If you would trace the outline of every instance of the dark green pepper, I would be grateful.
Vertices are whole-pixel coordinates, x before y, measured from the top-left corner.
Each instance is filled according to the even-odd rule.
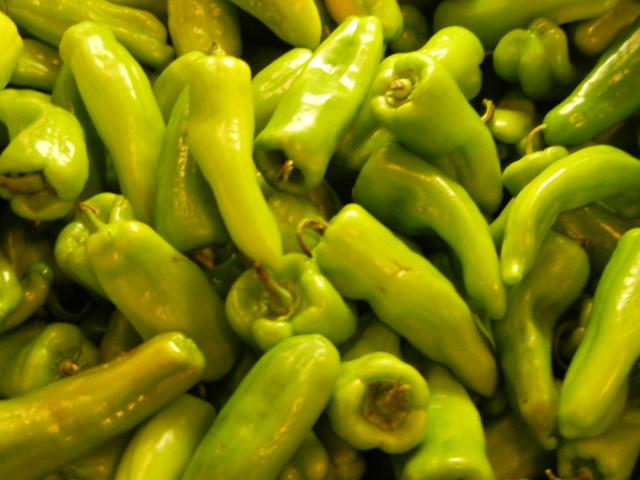
[[[98,348],[99,354],[102,361],[109,361],[125,353],[140,344],[142,340],[140,336],[125,315],[116,309],[110,316],[105,332],[100,341]]]

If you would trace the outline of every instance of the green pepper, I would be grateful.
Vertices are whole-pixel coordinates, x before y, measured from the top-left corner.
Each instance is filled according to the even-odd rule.
[[[576,71],[569,58],[569,50],[567,37],[564,31],[551,20],[541,17],[534,20],[530,23],[527,29],[514,29],[504,35],[497,44],[493,53],[493,67],[498,76],[505,80],[512,82],[519,82],[525,94],[532,99],[549,99],[564,96],[563,90],[572,84],[577,75]]]
[[[152,13],[160,19],[165,19],[167,15],[167,2],[164,0],[108,0],[112,3],[119,5],[130,7],[136,9],[145,10]]]
[[[325,480],[359,480],[363,477],[365,470],[365,461],[359,450],[351,446],[339,437],[335,432],[325,414],[323,414],[314,426],[314,431],[325,448],[329,457],[329,470]]]
[[[0,251],[0,320],[5,321],[6,317],[16,310],[19,306],[23,299],[23,289],[18,276],[15,271],[13,266]]]
[[[66,30],[76,24],[85,21],[95,22],[112,31],[117,38],[138,60],[154,68],[164,66],[173,56],[173,49],[166,43],[167,31],[164,25],[153,15],[145,11],[117,5],[105,0],[49,0],[45,2],[38,0],[3,0],[0,4],[0,9],[12,18],[21,29],[53,46],[58,47]]]
[[[252,156],[254,126],[251,91],[251,74],[248,66],[243,60],[222,55],[202,58],[193,63],[190,82],[189,107],[188,144],[199,167],[212,190],[222,217],[232,241],[243,254],[267,267],[277,267],[282,261],[282,242],[276,222],[260,189]]]
[[[638,308],[638,291],[640,279],[640,228],[635,228],[626,232],[621,238],[596,287],[591,315],[583,339],[570,363],[561,390],[558,419],[561,435],[567,439],[598,435],[610,425],[608,414],[624,386],[627,378],[640,353],[640,346],[637,341],[635,314]]]
[[[511,91],[501,98],[499,102],[495,106],[495,110],[491,111],[485,121],[495,139],[499,142],[511,145],[520,144],[525,140],[535,125],[536,113],[536,107],[534,102],[518,91]]]
[[[359,319],[366,324],[353,336],[349,342],[342,346],[342,350],[341,357],[343,361],[347,361],[354,360],[369,353],[380,352],[388,353],[401,359],[401,348],[399,335],[389,327],[378,319],[372,313]]]
[[[387,453],[396,454],[405,452],[418,445],[426,430],[428,421],[427,407],[430,396],[430,391],[426,381],[414,367],[391,354],[384,352],[373,352],[352,360],[343,362],[327,409],[327,415],[335,432],[347,443],[360,450],[378,448]]]
[[[61,59],[56,49],[46,44],[34,39],[23,39],[23,50],[18,60],[18,64],[9,82],[11,85],[41,90],[47,92],[52,92],[54,86],[62,63]]]
[[[429,37],[430,29],[424,14],[419,9],[412,5],[404,4],[399,4],[400,11],[402,16],[402,30],[399,36],[394,40],[389,43],[389,47],[394,53],[405,52],[416,50],[423,46]]]
[[[365,300],[378,318],[396,331],[427,357],[449,366],[465,385],[486,396],[490,396],[496,387],[497,376],[495,359],[488,344],[476,327],[469,308],[450,282],[423,257],[411,249],[363,208],[356,204],[347,204],[323,229],[323,238],[313,251],[321,271],[345,298]]]
[[[544,138],[548,145],[577,145],[588,140],[629,117],[640,109],[640,100],[636,94],[640,83],[640,19],[637,19],[600,57],[597,63],[568,96],[545,115],[543,122],[547,126],[544,132]]]
[[[153,222],[154,227],[159,234],[179,251],[184,252],[209,246],[229,243],[230,239],[210,187],[204,177],[191,153],[188,141],[189,117],[189,89],[185,88],[176,102],[171,116],[168,122],[158,161],[156,176],[157,183]]]
[[[333,344],[321,335],[313,334],[290,337],[282,341],[260,357],[222,408],[193,457],[182,479],[187,480],[210,478],[257,480],[275,479],[299,446],[327,404],[340,367],[339,355]]]
[[[0,402],[0,426],[4,434],[0,440],[0,477],[5,478],[35,480],[93,450],[110,439],[131,429],[199,381],[204,369],[204,359],[194,342],[180,333],[168,332],[156,336],[130,352],[113,360],[20,396]]]
[[[452,248],[460,260],[464,276],[465,286],[470,298],[471,306],[485,312],[492,318],[502,318],[506,307],[506,298],[500,275],[498,256],[490,235],[488,224],[479,209],[464,189],[437,169],[398,145],[390,144],[375,151],[361,170],[353,189],[353,199],[391,229],[407,235],[427,235],[433,230]],[[469,243],[468,238],[475,238]]]
[[[374,16],[381,22],[382,28],[383,39],[385,43],[389,43],[399,38],[403,30],[403,25],[404,18],[397,0],[379,0],[375,1],[365,0],[325,0],[325,4],[328,12],[335,21],[340,24],[352,16],[366,17],[367,16]]]
[[[428,422],[425,434],[417,448],[402,457],[399,480],[442,479],[455,479],[494,480],[491,466],[485,452],[485,440],[481,417],[475,405],[464,388],[447,369],[439,365],[432,363],[427,367],[424,375],[431,393],[427,410]]]
[[[183,394],[162,408],[137,429],[130,441],[119,463],[114,480],[171,480],[179,478],[186,468],[193,453],[213,422],[216,412],[212,405],[205,401],[191,395]]]
[[[149,82],[141,67],[126,49],[106,27],[90,22],[82,22],[67,29],[60,43],[60,56],[70,65],[83,101],[97,131],[111,155],[122,194],[130,201],[136,216],[140,221],[151,222],[156,185],[155,178],[151,173],[156,171],[164,133],[164,122]],[[119,122],[113,122],[114,111],[119,115]]]
[[[258,2],[251,0],[229,0],[234,4],[259,20],[282,40],[296,47],[303,47],[314,49],[320,44],[322,26],[319,12],[314,0],[270,0]]]
[[[98,353],[96,348],[82,333],[78,327],[68,323],[36,324],[29,323],[0,336],[0,363],[3,367],[0,376],[0,397],[12,397],[17,396],[85,370],[98,364]]]
[[[621,150],[607,145],[598,145],[583,148],[556,161],[537,176],[520,191],[509,208],[510,212],[507,219],[500,257],[503,282],[509,285],[517,284],[533,266],[544,237],[554,224],[559,214],[601,200],[631,191],[635,192],[640,184],[640,161]]]
[[[31,90],[3,89],[0,93],[0,122],[6,126],[9,132],[10,142],[0,155],[0,197],[10,200],[12,210],[19,216],[33,220],[52,220],[63,217],[71,210],[84,187],[88,177],[89,164],[81,125],[74,116],[65,110],[52,104],[47,95]]]
[[[512,407],[528,425],[538,442],[546,449],[553,450],[557,445],[557,423],[559,392],[556,386],[552,364],[552,349],[554,328],[561,315],[578,297],[585,286],[589,276],[589,263],[587,255],[578,243],[551,231],[545,238],[536,263],[523,280],[508,291],[508,307],[504,319],[494,323],[492,327],[507,393]]]
[[[382,126],[394,135],[397,140],[426,161],[434,164],[461,184],[484,212],[493,213],[498,207],[502,198],[502,188],[500,180],[500,164],[495,143],[490,131],[462,93],[447,68],[429,55],[419,52],[390,55],[382,62],[372,88],[373,92],[372,107],[375,115]]]
[[[548,147],[543,150],[529,153],[508,165],[503,171],[502,176],[503,185],[510,194],[515,196],[550,165],[563,158],[569,155],[569,151],[565,147],[555,146]]]
[[[277,480],[325,480],[329,470],[329,458],[326,450],[314,432],[311,429],[298,448],[289,460],[277,477]]]
[[[100,357],[102,361],[109,361],[125,353],[140,344],[143,341],[131,323],[121,311],[115,309],[110,316],[106,329],[99,343],[98,350]]]
[[[284,256],[282,267],[276,270],[271,270],[258,266],[243,273],[233,284],[225,300],[226,315],[231,326],[237,335],[246,343],[265,351],[271,348],[279,342],[291,336],[315,333],[322,334],[336,345],[344,343],[356,330],[356,316],[353,310],[344,300],[319,270],[315,262],[302,253],[292,253]]]
[[[375,71],[383,53],[381,26],[376,17],[352,17],[344,21],[316,50],[306,66],[283,95],[266,127],[256,136],[254,154],[256,163],[266,180],[277,189],[297,193],[306,192],[318,186],[323,180],[329,161],[365,98]]]
[[[216,48],[220,48],[229,55],[240,57],[242,49],[242,41],[236,8],[229,0],[168,0],[167,4],[168,24],[169,33],[177,56],[196,50],[207,54]]]
[[[15,309],[3,318],[0,324],[0,333],[11,329],[24,322],[30,318],[39,308],[43,306],[48,296],[54,277],[52,270],[48,265],[40,262],[36,262],[29,267],[20,279],[23,293],[21,302]]]
[[[4,50],[0,59],[0,89],[4,89],[9,82],[17,67],[23,50],[23,41],[13,20],[3,12],[4,8],[0,8],[0,35],[3,39],[3,44]]]
[[[523,28],[534,19],[540,17],[545,17],[558,24],[562,24],[594,17],[612,8],[618,0],[544,0],[523,3],[519,0],[444,0],[438,4],[434,14],[434,30],[439,30],[450,25],[458,25],[468,28],[476,34],[487,49],[493,49],[502,36],[515,28]]]

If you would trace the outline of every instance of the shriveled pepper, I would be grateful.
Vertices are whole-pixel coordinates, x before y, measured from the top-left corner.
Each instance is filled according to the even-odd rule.
[[[16,69],[23,50],[23,41],[13,20],[4,13],[2,8],[0,8],[0,35],[2,39],[3,54],[0,58],[0,89],[5,88]]]
[[[49,97],[42,93],[31,90],[3,89],[0,93],[0,122],[6,126],[9,132],[10,142],[0,155],[0,197],[10,200],[11,208],[17,215],[33,220],[52,220],[60,218],[69,213],[82,191],[88,178],[89,165],[82,127],[74,116],[65,110],[52,104]]]
[[[323,180],[328,164],[348,126],[355,119],[358,109],[364,100],[383,52],[381,24],[376,17],[351,17],[338,26],[332,33],[315,51],[313,56],[285,93],[266,127],[256,136],[254,154],[256,163],[266,180],[277,189],[298,193],[308,191],[318,186]]]
[[[389,43],[394,40],[398,39],[402,32],[404,24],[404,19],[399,5],[397,0],[379,0],[375,1],[363,0],[325,0],[325,4],[329,13],[334,20],[339,24],[345,21],[348,17],[353,16],[365,17],[366,16],[374,16],[381,22],[382,26],[383,39],[385,43]]]
[[[54,86],[62,63],[61,59],[56,49],[40,41],[33,39],[23,39],[23,50],[18,60],[18,64],[11,78],[9,83],[14,86],[41,90],[47,92],[52,92]]]

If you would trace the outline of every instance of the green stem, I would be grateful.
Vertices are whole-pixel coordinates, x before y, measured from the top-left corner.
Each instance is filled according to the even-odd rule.
[[[84,202],[80,202],[77,207],[80,212],[85,216],[88,221],[88,227],[90,227],[95,234],[98,230],[107,224],[98,217],[100,212],[98,208],[93,205]]]

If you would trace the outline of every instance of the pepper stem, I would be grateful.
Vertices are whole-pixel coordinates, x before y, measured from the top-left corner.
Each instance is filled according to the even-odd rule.
[[[408,99],[414,86],[414,82],[411,78],[401,77],[400,78],[396,78],[391,81],[385,94],[386,101],[392,106],[396,107],[406,102]]]
[[[287,158],[282,164],[276,176],[277,182],[284,183],[288,182],[291,175],[295,168],[293,160]]]
[[[302,220],[297,224],[296,229],[296,238],[302,250],[307,256],[312,257],[312,252],[306,244],[303,237],[305,229],[309,228],[315,231],[322,236],[328,227],[326,223],[315,219],[311,219],[307,218]]]
[[[377,381],[369,384],[367,390],[363,406],[363,416],[371,423],[372,423],[382,430],[389,431],[396,429],[402,422],[410,410],[405,396],[406,392],[410,391],[410,386],[406,384],[401,384],[399,380],[394,382]]]
[[[259,262],[256,262],[254,267],[258,278],[269,298],[269,308],[273,314],[280,316],[285,315],[291,310],[293,303],[293,296],[291,292],[273,278]]]
[[[44,190],[48,190],[50,187],[41,173],[34,173],[17,176],[0,175],[0,188],[5,188],[10,191],[17,194],[33,194]]]
[[[88,226],[94,230],[91,231],[96,232],[106,224],[99,218],[99,209],[93,205],[85,202],[80,202],[77,206],[77,208],[81,213],[85,215],[88,221]]]
[[[80,367],[74,360],[67,358],[61,362],[59,366],[59,370],[65,377],[74,375],[80,371]]]
[[[209,270],[213,269],[216,265],[216,256],[213,248],[209,246],[199,248],[189,253],[190,258],[200,265],[202,265],[205,269]]]
[[[547,124],[541,124],[532,129],[527,136],[524,142],[525,150],[526,154],[534,153],[534,143],[536,139],[540,134],[542,132],[547,128]]]
[[[495,103],[490,99],[486,98],[482,100],[482,105],[484,106],[485,110],[484,114],[480,117],[484,124],[488,124],[492,121],[495,114],[496,108]]]

